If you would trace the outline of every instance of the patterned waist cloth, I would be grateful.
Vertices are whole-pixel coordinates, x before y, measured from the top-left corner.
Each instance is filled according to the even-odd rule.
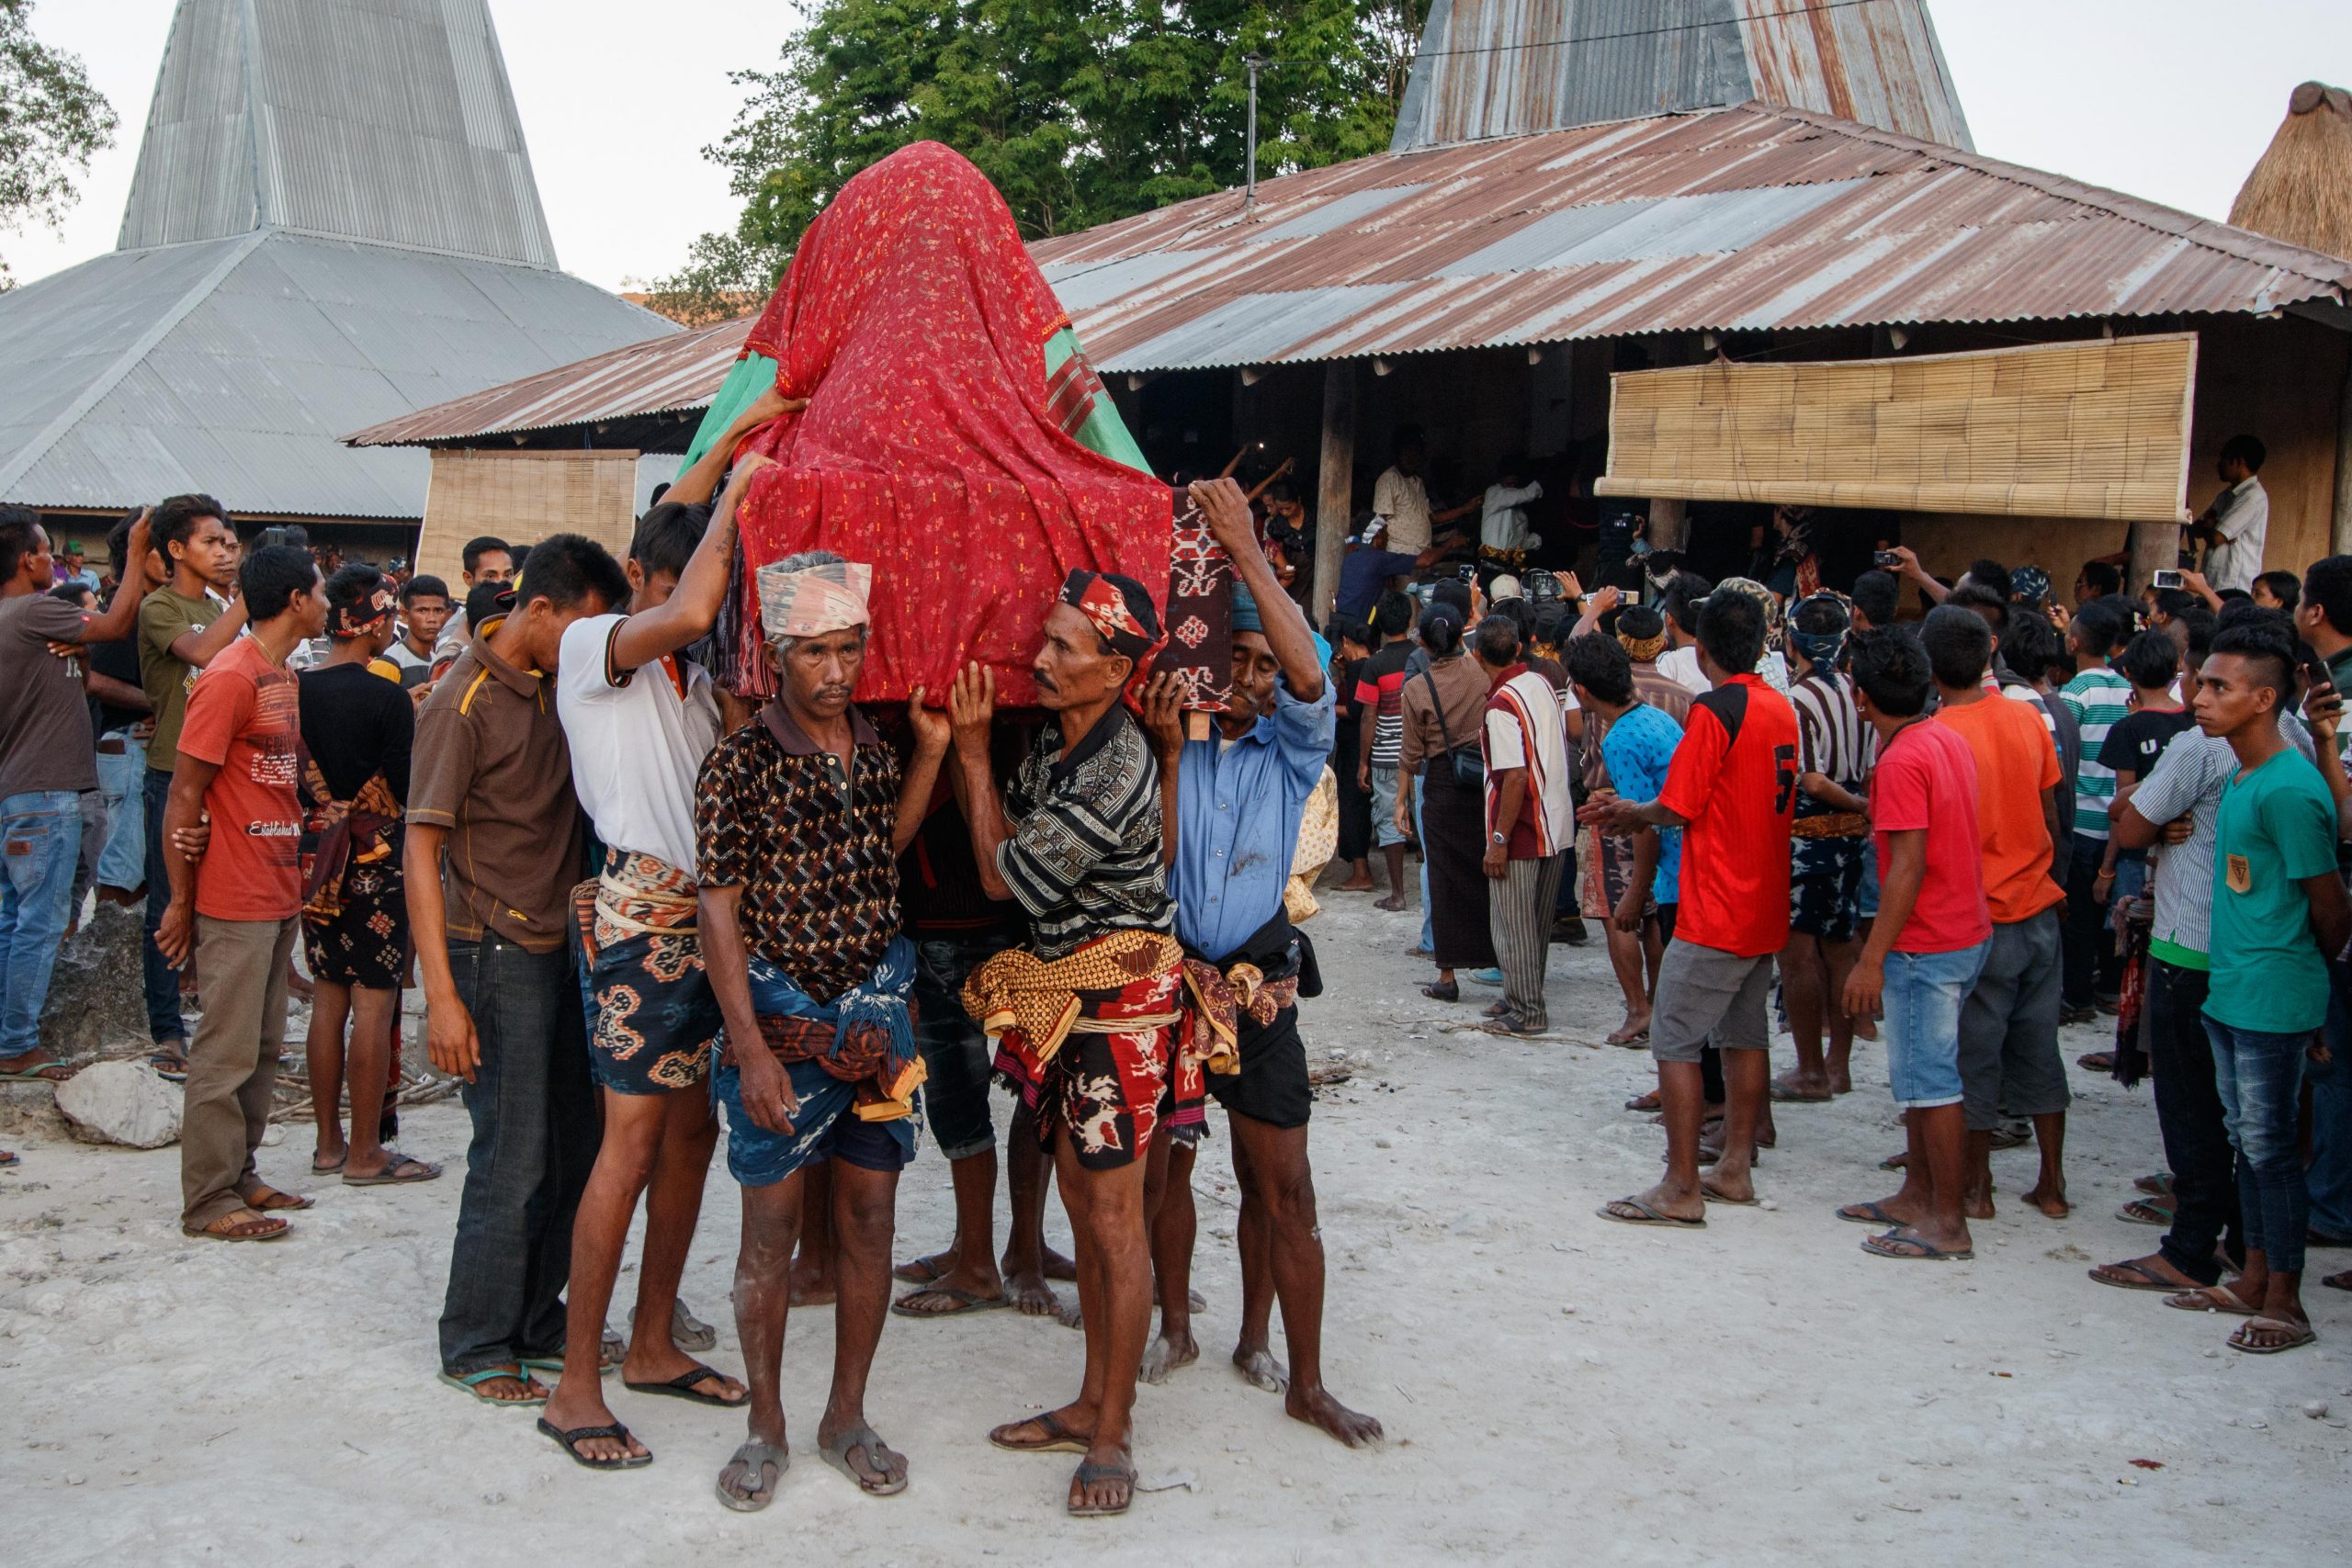
[[[1115,931],[1085,944],[1063,958],[1048,962],[1017,947],[995,954],[970,976],[960,994],[965,1009],[1033,1080],[1040,1078],[1070,1033],[1131,1033],[1174,1024],[1181,1015],[1172,1010],[1122,1014],[1118,1004],[1134,987],[1148,987],[1176,971],[1182,961],[1182,946],[1171,935],[1138,930]]]
[[[1792,838],[1807,840],[1864,838],[1870,835],[1870,823],[1867,815],[1851,812],[1831,812],[1792,818],[1791,830]]]
[[[752,1002],[763,1043],[780,1064],[814,1062],[830,1077],[857,1085],[855,1113],[865,1121],[895,1121],[914,1113],[916,1093],[926,1079],[926,1069],[913,1038],[910,998],[915,972],[915,945],[903,936],[896,938],[869,979],[825,1005],[815,1002],[780,967],[754,955],[747,963]],[[728,1037],[721,1047],[721,1066],[736,1065],[737,1043]]]

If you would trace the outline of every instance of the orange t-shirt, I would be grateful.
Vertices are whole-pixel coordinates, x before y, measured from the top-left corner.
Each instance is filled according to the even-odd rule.
[[[2051,877],[2052,846],[2042,809],[2042,790],[2060,784],[2063,775],[2039,706],[1990,696],[1964,705],[1943,705],[1936,718],[1964,739],[1976,761],[1978,780],[1977,820],[1982,848],[1982,874],[1991,919],[2001,925],[2025,920],[2062,901],[2064,890]]]
[[[204,671],[189,698],[178,748],[180,757],[219,766],[205,796],[213,831],[198,872],[195,904],[198,913],[215,919],[243,921],[283,920],[300,911],[298,683],[293,673],[271,663],[252,637],[240,637]]]

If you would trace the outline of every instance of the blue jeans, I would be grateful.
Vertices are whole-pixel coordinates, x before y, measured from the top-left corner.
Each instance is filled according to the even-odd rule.
[[[99,886],[126,892],[141,887],[146,879],[145,840],[145,742],[119,730],[104,739],[121,743],[120,752],[100,751],[96,757],[102,797],[107,812],[107,829],[96,870]]]
[[[164,815],[173,774],[149,768],[143,781],[144,879],[147,890],[143,920],[142,978],[152,1041],[157,1044],[185,1043],[188,1032],[180,1010],[180,976],[156,945],[155,933],[170,901],[170,889],[162,838]]]
[[[2310,1032],[2280,1033],[2238,1029],[2208,1016],[2203,1021],[2213,1046],[2216,1085],[2227,1117],[2231,1143],[2236,1152],[2236,1175],[2246,1249],[2262,1250],[2271,1269],[2299,1273],[2304,1265],[2309,1201],[2298,1144],[2300,1090]]]
[[[444,1371],[455,1376],[514,1362],[521,1356],[554,1357],[565,1350],[565,1314],[560,1296],[569,1274],[573,1216],[597,1153],[600,1133],[584,1036],[581,995],[568,951],[534,954],[500,937],[451,941],[447,944],[456,986],[479,1036],[481,1059],[475,1082],[462,1092],[473,1126],[438,1339]]]
[[[1927,1109],[1962,1103],[1965,1095],[1960,1067],[1960,1029],[1962,1003],[1975,983],[1992,944],[1990,939],[1969,947],[1937,953],[1889,952],[1884,962],[1883,998],[1888,1067],[1894,1098],[1900,1107]]]
[[[2325,1036],[2334,1059],[2329,1065],[2307,1064],[2305,1070],[2312,1088],[2312,1161],[2306,1175],[2310,1229],[2335,1238],[2352,1238],[2352,966],[2331,961],[2331,1001]]]
[[[80,795],[74,791],[27,792],[0,799],[0,1057],[13,1057],[33,1051],[39,1044],[40,1021],[58,952],[71,914],[71,893],[79,854],[82,829]]]
[[[988,1036],[962,1008],[958,993],[974,968],[1015,942],[1007,931],[967,933],[935,932],[917,935],[917,967],[912,991],[915,1035],[928,1073],[922,1103],[933,1138],[946,1160],[956,1161],[996,1150],[989,1099],[991,1057]]]
[[[1423,791],[1417,786],[1410,804],[1416,840],[1422,847],[1419,878],[1419,895],[1424,916],[1419,944],[1424,951],[1434,952],[1433,912],[1430,901],[1428,841],[1422,824]]]

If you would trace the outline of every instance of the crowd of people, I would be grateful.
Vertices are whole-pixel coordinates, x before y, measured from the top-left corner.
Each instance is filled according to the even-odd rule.
[[[2094,1280],[2244,1318],[2229,1344],[2267,1355],[2312,1342],[2301,1292],[2307,1247],[2352,1243],[2352,1050],[2342,693],[2352,688],[2352,556],[2260,575],[2259,447],[2233,443],[2206,570],[2128,600],[2113,562],[2090,562],[2064,605],[2042,570],[1979,560],[1948,584],[1891,546],[1846,593],[1821,587],[1802,525],[1781,528],[1765,580],[1641,572],[1593,593],[1531,568],[1526,462],[1508,461],[1482,499],[1432,513],[1409,432],[1350,545],[1337,614],[1316,633],[1281,569],[1289,492],[1208,479],[1182,493],[1233,564],[1231,701],[1206,724],[1150,661],[1164,638],[1152,591],[1118,575],[1073,570],[1038,628],[1037,712],[999,712],[989,668],[873,713],[853,700],[870,649],[872,566],[813,551],[757,567],[752,584],[777,695],[756,708],[714,679],[701,653],[728,601],[741,497],[768,460],[737,446],[784,405],[757,402],[640,519],[624,561],[581,535],[467,544],[460,583],[336,561],[279,533],[243,545],[220,501],[176,495],[114,528],[101,575],[20,509],[0,510],[0,1078],[63,1079],[38,1032],[54,962],[88,895],[143,909],[141,982],[156,1070],[184,1080],[182,1230],[227,1244],[284,1239],[313,1201],[258,1176],[294,989],[307,993],[315,1179],[398,1188],[443,1174],[397,1146],[402,991],[421,988],[431,1063],[461,1081],[472,1127],[437,1338],[441,1381],[487,1405],[539,1407],[538,1429],[590,1470],[650,1464],[605,1387],[742,1411],[748,1432],[716,1480],[727,1507],[765,1507],[789,1460],[779,1374],[791,1308],[831,1304],[835,1359],[817,1451],[867,1495],[903,1491],[911,1467],[868,1422],[865,1393],[887,1319],[1066,1313],[1086,1334],[1078,1396],[988,1434],[1001,1449],[1079,1455],[1067,1506],[1088,1517],[1130,1506],[1136,1386],[1193,1363],[1193,1168],[1217,1100],[1239,1190],[1240,1375],[1351,1448],[1382,1436],[1322,1380],[1324,1263],[1307,1135],[1314,1099],[1298,1005],[1320,993],[1306,886],[1327,861],[1395,914],[1419,901],[1427,999],[1451,1007],[1492,987],[1479,1027],[1521,1041],[1555,1041],[1548,951],[1600,924],[1624,1013],[1606,1043],[1651,1052],[1668,1152],[1662,1180],[1599,1210],[1622,1224],[1700,1230],[1712,1203],[1757,1203],[1756,1151],[1778,1143],[1774,1110],[1849,1094],[1856,1042],[1878,1042],[1905,1131],[1896,1190],[1839,1208],[1876,1258],[1962,1261],[1993,1204],[1991,1152],[2031,1141],[2041,1160],[2029,1207],[2066,1215],[2064,1024],[2114,1017],[2117,1044],[2082,1065],[2153,1089],[2167,1164],[2123,1212],[2166,1233],[2154,1252],[2092,1269]],[[744,1218],[732,1293],[743,1375],[696,1359],[716,1337],[678,1298],[722,1118]],[[897,1183],[926,1123],[951,1171],[956,1225],[943,1249],[893,1263]],[[605,1327],[639,1205],[648,1217],[628,1333]],[[996,1084],[1011,1089],[1008,1235],[998,1247]],[[1076,1256],[1046,1245],[1049,1169]],[[1771,1073],[1775,1010],[1793,1041],[1793,1067]]]

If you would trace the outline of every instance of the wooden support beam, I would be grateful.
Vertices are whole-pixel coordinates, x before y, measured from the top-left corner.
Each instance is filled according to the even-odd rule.
[[[1356,405],[1355,364],[1340,358],[1326,365],[1317,498],[1316,550],[1310,609],[1313,622],[1319,626],[1331,614],[1339,584],[1340,570],[1352,517]]]
[[[2348,366],[2346,379],[2339,400],[2331,537],[2331,550],[2337,554],[2352,553],[2352,366]]]
[[[2182,535],[2181,525],[2168,523],[2135,522],[2130,525],[2129,539],[2130,558],[2126,585],[2126,593],[2136,594],[2147,586],[2154,570],[2177,568]]]

